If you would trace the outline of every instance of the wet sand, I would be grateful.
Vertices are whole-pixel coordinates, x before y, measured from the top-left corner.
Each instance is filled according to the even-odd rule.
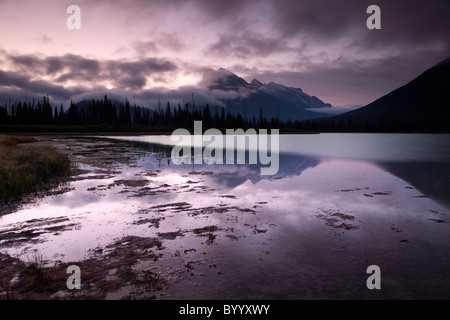
[[[352,299],[450,299],[450,219],[448,207],[434,200],[415,186],[378,166],[368,162],[295,155],[282,155],[279,174],[274,177],[259,177],[259,168],[252,166],[174,166],[169,159],[170,149],[150,144],[83,137],[45,137],[41,143],[54,145],[68,153],[75,164],[72,175],[52,190],[27,197],[17,206],[4,206],[0,224],[0,298],[19,299]],[[373,264],[380,266],[382,274],[382,290],[368,290],[366,268]],[[68,290],[66,269],[73,263],[81,268],[81,290]]]

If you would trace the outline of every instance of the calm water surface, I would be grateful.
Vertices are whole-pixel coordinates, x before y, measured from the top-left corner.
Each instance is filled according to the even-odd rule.
[[[159,299],[220,299],[391,298],[450,298],[450,191],[450,135],[330,134],[314,135],[280,135],[280,170],[274,177],[261,176],[259,165],[173,165],[170,158],[170,136],[155,136],[52,139],[52,143],[61,147],[71,144],[73,158],[86,173],[64,187],[66,192],[41,198],[0,219],[0,250],[25,260],[36,249],[50,261],[78,261],[89,257],[92,252],[126,236],[155,237],[159,234],[178,232],[179,236],[164,241],[163,257],[157,263],[143,262],[136,266],[137,270],[146,268],[173,275],[173,282]],[[54,232],[46,231],[29,241],[8,242],[4,235],[13,230],[40,230],[50,222],[61,228]],[[372,264],[380,266],[382,273],[382,290],[372,291],[366,288],[366,268]],[[215,226],[209,238],[195,230]],[[179,270],[187,263],[194,267],[189,274]],[[121,298],[119,293],[108,298]]]

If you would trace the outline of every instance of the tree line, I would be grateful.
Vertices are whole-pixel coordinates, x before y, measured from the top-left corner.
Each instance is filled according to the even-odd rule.
[[[450,124],[448,118],[433,120],[426,119],[406,120],[380,117],[352,118],[340,116],[301,121],[295,120],[282,121],[277,117],[265,118],[260,108],[259,116],[250,118],[237,114],[232,114],[220,106],[212,108],[208,105],[202,107],[186,104],[172,107],[168,101],[164,108],[159,105],[154,109],[143,108],[136,104],[131,105],[127,98],[124,102],[114,103],[105,94],[104,99],[84,101],[77,104],[71,100],[68,110],[64,111],[63,104],[52,106],[49,97],[45,96],[39,101],[7,103],[0,107],[0,125],[3,131],[38,130],[42,127],[49,131],[63,131],[72,127],[79,131],[161,131],[171,131],[177,128],[185,128],[189,130],[193,130],[194,121],[203,120],[203,129],[216,128],[220,130],[241,128],[245,129],[254,128],[279,129],[283,131],[333,132],[449,132]]]
[[[258,118],[254,117],[249,119],[239,114],[232,114],[220,106],[212,108],[208,105],[202,107],[198,107],[187,104],[183,106],[179,105],[172,107],[168,101],[164,108],[160,106],[153,110],[129,103],[128,99],[115,105],[105,94],[104,99],[84,101],[77,104],[71,100],[68,110],[64,111],[63,104],[52,106],[48,96],[44,96],[42,100],[38,101],[10,103],[0,107],[0,125],[13,125],[20,126],[29,125],[36,126],[43,125],[50,126],[55,125],[94,126],[98,125],[113,128],[118,131],[123,130],[131,130],[135,128],[148,128],[149,132],[153,128],[163,128],[170,129],[183,128],[192,129],[194,121],[201,120],[205,129],[212,128],[224,129],[229,128],[266,128],[295,127],[291,121],[285,122],[273,117],[269,119],[263,116],[262,109]]]

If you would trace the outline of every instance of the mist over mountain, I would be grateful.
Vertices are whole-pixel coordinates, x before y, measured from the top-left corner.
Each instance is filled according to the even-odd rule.
[[[127,98],[132,108],[136,105],[153,110],[159,107],[166,108],[168,102],[173,108],[180,104],[183,108],[187,103],[191,109],[202,109],[208,104],[213,111],[218,108],[219,113],[222,108],[234,115],[240,114],[245,118],[250,119],[254,117],[259,119],[261,110],[264,117],[268,119],[277,117],[281,120],[304,120],[332,116],[335,108],[316,97],[308,95],[299,88],[289,87],[273,82],[266,84],[254,79],[249,83],[242,78],[221,67],[218,71],[212,70],[205,71],[201,82],[195,86],[185,86],[172,90],[161,88],[155,88],[136,95],[118,90],[107,92],[108,98],[112,99],[113,105],[117,106]],[[77,105],[82,108],[88,105],[92,100],[103,99],[105,92],[84,93],[73,98]]]
[[[202,88],[207,88],[213,92],[217,92],[218,99],[232,114],[240,113],[248,117],[259,117],[260,109],[265,117],[279,117],[280,120],[302,120],[318,118],[328,115],[319,112],[323,110],[330,110],[332,106],[322,101],[317,97],[308,95],[299,88],[288,87],[274,82],[264,84],[255,78],[249,83],[242,78],[231,72],[225,69],[221,68],[217,71],[211,70],[205,71],[203,78],[199,85]],[[315,109],[313,111],[305,109]]]

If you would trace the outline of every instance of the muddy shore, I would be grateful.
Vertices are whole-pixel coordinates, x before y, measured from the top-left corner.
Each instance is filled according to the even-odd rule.
[[[201,220],[212,215],[228,216],[227,220],[238,221],[241,214],[255,215],[256,210],[221,202],[218,206],[195,207],[188,202],[179,202],[149,205],[132,213],[134,217],[128,224],[156,230],[151,237],[130,235],[122,237],[113,237],[111,243],[93,248],[83,254],[83,259],[74,261],[64,261],[47,256],[46,252],[32,246],[47,242],[46,235],[55,238],[65,232],[85,228],[86,224],[64,215],[55,217],[26,219],[2,227],[0,231],[0,249],[10,249],[14,254],[0,253],[0,298],[8,299],[160,299],[165,297],[164,289],[181,278],[194,275],[193,270],[198,264],[204,266],[217,276],[222,273],[208,252],[198,252],[200,246],[212,246],[219,234],[229,241],[237,241],[241,236],[235,235],[233,227],[225,228],[214,225],[160,232],[160,223],[174,214],[181,214],[194,220]],[[25,207],[38,207],[48,199],[53,199],[72,192],[77,188],[72,185],[77,182],[93,182],[96,186],[85,189],[88,193],[98,195],[114,192],[126,199],[135,198],[139,199],[180,192],[205,194],[212,189],[202,184],[202,177],[212,175],[212,171],[189,171],[185,177],[189,179],[183,185],[153,184],[152,180],[158,177],[164,169],[159,167],[134,173],[131,179],[116,179],[128,168],[139,169],[138,160],[146,154],[154,157],[154,162],[161,162],[164,148],[151,151],[143,151],[149,146],[131,147],[129,143],[121,143],[87,137],[59,137],[41,138],[36,144],[53,146],[68,154],[74,165],[69,176],[55,181],[45,190],[26,196],[19,202],[9,204],[2,207],[2,215],[13,214]],[[67,267],[74,264],[80,266],[83,289],[71,291],[66,288]],[[198,239],[196,244],[185,249],[166,250],[165,243],[185,237]],[[255,225],[247,225],[250,234],[265,233]],[[232,195],[214,195],[218,199],[235,199]],[[173,261],[177,263],[167,269],[164,265]],[[106,184],[101,181],[113,181]]]

